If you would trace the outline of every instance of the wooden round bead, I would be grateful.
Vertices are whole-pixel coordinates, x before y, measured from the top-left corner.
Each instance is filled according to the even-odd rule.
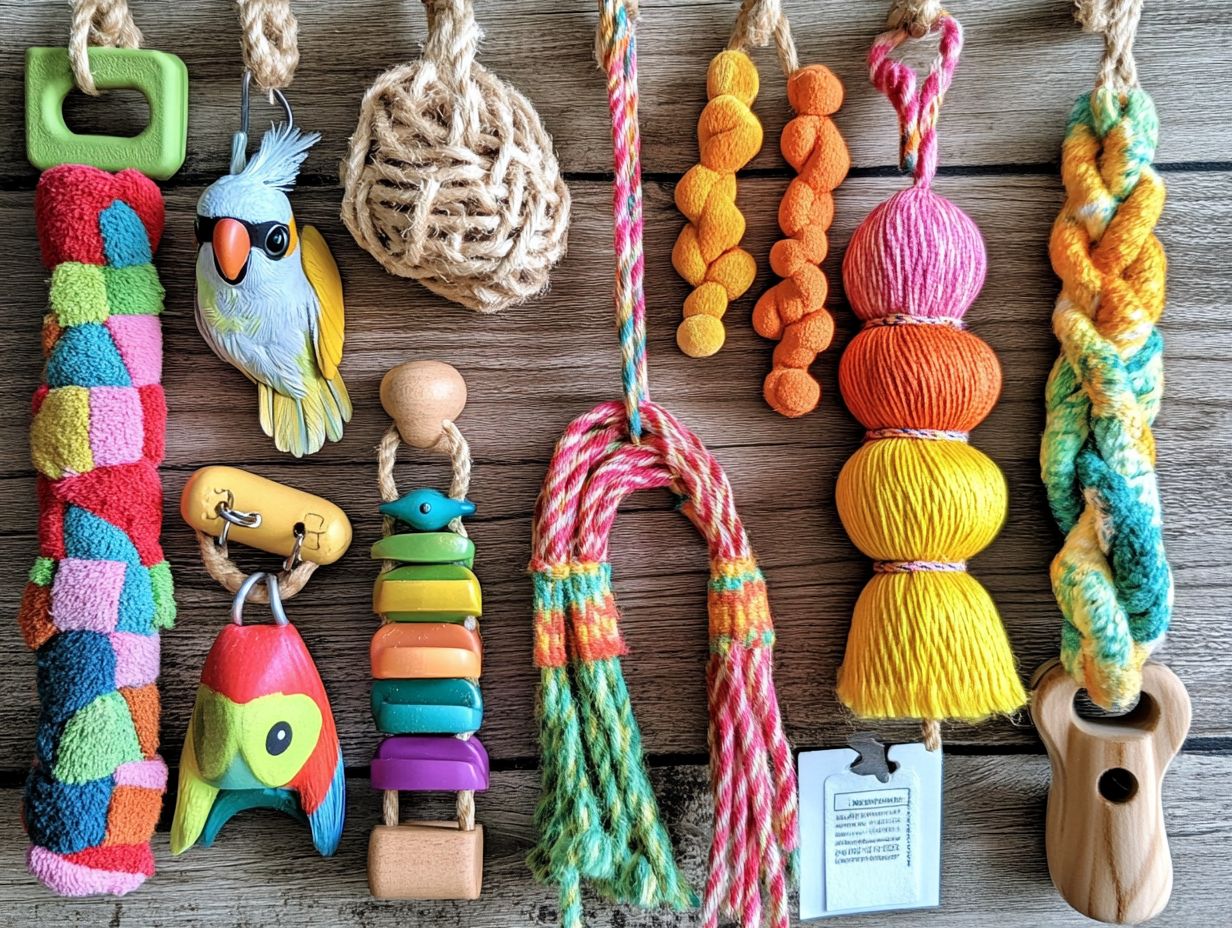
[[[442,423],[446,420],[456,420],[460,415],[468,398],[466,384],[459,372],[447,363],[429,360],[406,362],[390,370],[382,380],[380,388],[381,403],[387,413],[395,422],[402,439],[410,444],[423,449],[430,449],[438,445],[443,436]]]

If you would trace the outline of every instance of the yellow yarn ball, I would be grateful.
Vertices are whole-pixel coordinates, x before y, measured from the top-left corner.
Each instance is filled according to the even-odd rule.
[[[849,536],[865,555],[877,561],[965,561],[990,544],[1003,524],[1007,510],[1007,487],[1003,474],[986,455],[962,441],[890,438],[867,442],[845,464],[839,476],[836,491],[837,510]]]
[[[683,353],[696,358],[711,356],[720,350],[725,340],[725,331],[722,323],[717,317],[706,315],[696,315],[683,319],[677,330],[677,343]]]
[[[859,717],[979,720],[995,714],[1009,714],[1021,707],[1026,698],[996,605],[981,584],[966,572],[923,571],[876,575],[863,590],[854,611],[843,665],[839,668],[837,692],[841,701]]]

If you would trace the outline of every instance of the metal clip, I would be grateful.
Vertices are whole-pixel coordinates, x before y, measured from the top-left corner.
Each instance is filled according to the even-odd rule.
[[[230,540],[285,558],[284,567],[290,571],[303,560],[323,565],[337,561],[348,550],[352,537],[352,528],[344,512],[335,504],[318,496],[283,485],[237,468],[222,466],[209,466],[196,471],[187,481],[181,499],[181,515],[191,527],[213,538],[224,553]]]
[[[852,772],[861,775],[873,776],[883,783],[888,782],[895,766],[888,761],[886,745],[879,741],[873,732],[855,732],[848,737],[848,745],[860,756],[849,766]]]
[[[230,174],[237,174],[244,170],[247,160],[247,155],[250,108],[250,89],[252,78],[252,72],[246,69],[242,77],[240,119],[240,129],[232,135],[232,149],[230,165]],[[289,130],[294,124],[293,112],[289,102],[281,89],[270,89],[269,100],[271,105],[278,103],[283,109],[286,119],[286,125]]]

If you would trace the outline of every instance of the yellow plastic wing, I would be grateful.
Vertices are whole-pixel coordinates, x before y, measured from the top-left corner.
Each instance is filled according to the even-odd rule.
[[[317,296],[320,304],[316,345],[316,359],[322,375],[328,380],[336,378],[343,351],[345,310],[341,279],[336,263],[322,235],[313,226],[304,225],[301,234],[302,263],[305,273]]]

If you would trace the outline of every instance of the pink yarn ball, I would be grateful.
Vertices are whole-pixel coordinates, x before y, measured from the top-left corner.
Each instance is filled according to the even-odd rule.
[[[976,298],[984,282],[987,260],[982,235],[973,220],[956,205],[924,186],[914,186],[900,191],[876,207],[855,231],[842,265],[844,286],[854,312],[863,321],[897,313],[920,317],[961,317]]]

